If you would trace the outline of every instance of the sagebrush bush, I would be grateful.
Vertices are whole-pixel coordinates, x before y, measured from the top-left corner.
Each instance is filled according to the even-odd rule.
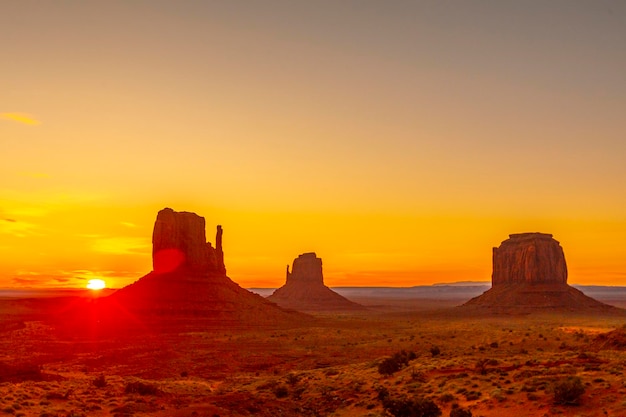
[[[300,376],[294,373],[291,373],[286,376],[286,380],[289,385],[296,385],[300,379]]]
[[[472,417],[472,414],[470,410],[458,406],[458,404],[454,404],[452,408],[450,413],[450,417]]]
[[[475,368],[477,372],[483,375],[487,373],[487,366],[489,363],[489,359],[483,358],[479,358],[481,359],[478,359],[475,365]]]
[[[106,386],[107,384],[105,378],[103,374],[100,374],[99,376],[95,378],[92,382],[94,386],[98,388],[102,388]]]
[[[413,352],[407,352],[403,350],[399,352],[396,352],[393,356],[382,361],[378,367],[378,373],[385,375],[390,375],[394,373],[407,366],[410,360],[416,359],[416,354]]]
[[[585,390],[584,386],[580,378],[576,376],[571,376],[564,378],[557,381],[553,384],[552,389],[554,393],[554,399],[556,404],[565,405],[578,405]]]
[[[452,394],[448,393],[444,393],[439,397],[439,401],[443,403],[447,403],[451,402],[455,400],[455,396]]]
[[[377,398],[382,401],[384,402],[389,396],[390,395],[389,391],[386,387],[382,386],[378,386],[380,387],[376,387],[377,394]]]
[[[284,398],[288,396],[289,394],[289,392],[286,386],[282,385],[278,385],[280,386],[275,387],[273,391],[275,396],[278,398]]]
[[[420,397],[409,399],[405,398],[393,399],[388,397],[383,400],[383,408],[394,417],[439,417],[442,413],[441,409],[430,399]]]
[[[151,395],[158,395],[161,391],[154,385],[145,383],[138,381],[134,382],[130,382],[126,384],[124,392],[128,394]]]

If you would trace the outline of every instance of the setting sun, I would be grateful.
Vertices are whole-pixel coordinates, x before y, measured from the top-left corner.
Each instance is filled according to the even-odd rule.
[[[100,279],[90,279],[87,284],[87,288],[93,290],[100,290],[105,288],[106,284],[104,280]]]

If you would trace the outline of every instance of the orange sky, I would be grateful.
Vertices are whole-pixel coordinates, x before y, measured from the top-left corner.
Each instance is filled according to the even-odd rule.
[[[565,249],[570,283],[626,285],[626,4],[618,1],[485,2],[377,2],[363,1],[327,2],[185,2],[151,1],[54,2],[22,1],[4,4],[0,19],[3,55],[0,86],[0,287],[84,286],[87,279],[103,277],[115,288],[129,283],[151,270],[150,241],[155,214],[164,207],[195,212],[206,218],[208,239],[214,241],[214,225],[223,224],[228,275],[244,287],[282,285],[286,266],[300,253],[314,251],[323,259],[326,284],[409,286],[442,282],[491,279],[491,249],[512,233],[535,231],[552,233]]]

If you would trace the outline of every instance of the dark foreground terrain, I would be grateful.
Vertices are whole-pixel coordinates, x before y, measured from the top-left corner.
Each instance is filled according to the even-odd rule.
[[[407,401],[417,398],[430,398],[448,417],[454,404],[471,411],[473,416],[626,416],[626,335],[624,315],[591,316],[569,312],[497,316],[473,315],[454,307],[463,301],[371,297],[354,300],[371,307],[367,312],[320,314],[300,325],[231,326],[208,323],[197,317],[146,321],[135,327],[120,322],[120,331],[99,332],[97,324],[86,331],[71,331],[47,314],[75,301],[71,297],[42,300],[13,299],[0,301],[0,413],[21,416],[386,416],[382,400]],[[555,400],[555,386],[579,378],[585,392],[568,405]]]

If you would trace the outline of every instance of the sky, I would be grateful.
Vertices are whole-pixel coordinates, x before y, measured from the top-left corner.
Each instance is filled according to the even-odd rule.
[[[571,284],[626,285],[626,3],[622,1],[234,1],[22,1],[1,2],[0,144],[0,287],[83,287],[89,279],[103,278],[111,288],[128,285],[151,270],[151,234],[157,212],[166,206],[206,217],[208,241],[215,242],[215,225],[223,225],[227,274],[243,287],[278,287],[285,282],[285,266],[301,253],[314,251],[323,259],[325,283],[330,286],[412,286],[445,282],[490,280],[492,249],[514,232],[551,232],[564,248]]]

